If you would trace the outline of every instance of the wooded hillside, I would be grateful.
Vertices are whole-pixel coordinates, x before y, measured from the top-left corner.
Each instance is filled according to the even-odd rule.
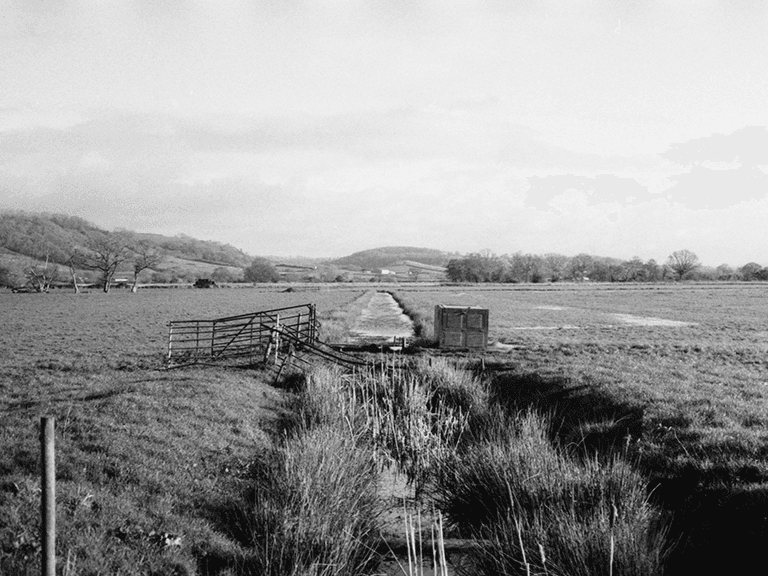
[[[57,214],[14,212],[0,213],[0,248],[9,253],[39,259],[47,256],[54,263],[66,265],[73,249],[83,249],[97,236],[106,232],[93,224],[79,217]],[[213,241],[199,240],[182,234],[172,237],[155,234],[127,232],[160,251],[164,256],[225,266],[244,267],[250,264],[252,257],[232,246]]]
[[[372,249],[356,252],[348,256],[334,260],[330,263],[342,267],[354,266],[365,269],[387,268],[403,262],[408,261],[429,265],[443,267],[453,258],[459,255],[435,249],[401,246],[393,246]]]

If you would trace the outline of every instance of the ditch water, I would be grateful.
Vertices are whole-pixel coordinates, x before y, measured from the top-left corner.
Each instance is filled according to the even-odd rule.
[[[414,500],[413,488],[407,485],[404,477],[386,471],[382,477],[381,494],[390,505],[382,517],[382,534],[391,556],[378,567],[380,576],[399,576],[413,574],[424,576],[453,576],[457,574],[456,566],[466,563],[466,551],[453,549],[458,546],[451,541],[445,545],[446,554],[450,553],[450,559],[435,571],[434,567],[432,531],[435,527],[433,510],[416,511],[419,507]],[[394,339],[414,337],[414,324],[389,292],[378,291],[370,293],[370,297],[351,328],[347,341],[356,345],[379,344],[392,344]],[[414,531],[410,534],[416,543],[416,556],[409,558],[405,535],[407,526]],[[405,507],[407,501],[410,509],[406,512]]]
[[[404,312],[392,295],[387,292],[374,292],[366,305],[350,330],[350,341],[354,344],[377,344],[392,343],[395,338],[412,338],[414,334],[413,322]]]

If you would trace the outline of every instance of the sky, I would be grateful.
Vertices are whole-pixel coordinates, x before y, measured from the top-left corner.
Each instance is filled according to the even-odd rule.
[[[44,211],[78,215],[103,228],[186,235],[231,244],[253,255],[333,257],[380,246],[420,246],[458,252],[590,254],[664,261],[673,250],[692,249],[706,265],[768,263],[768,4],[749,0],[422,1],[418,0],[82,1],[0,0],[0,210]]]

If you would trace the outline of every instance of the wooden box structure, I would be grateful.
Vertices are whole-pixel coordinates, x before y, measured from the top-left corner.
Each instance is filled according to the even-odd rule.
[[[435,335],[440,348],[455,348],[484,350],[487,346],[489,319],[489,309],[477,307],[435,305],[434,325]]]

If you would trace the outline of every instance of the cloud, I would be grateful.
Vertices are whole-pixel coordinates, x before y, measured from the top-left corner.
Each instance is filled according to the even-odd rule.
[[[592,205],[616,203],[623,205],[634,204],[651,198],[647,189],[632,178],[620,177],[613,174],[600,174],[593,176],[580,176],[572,174],[539,177],[533,176],[528,178],[529,188],[526,199],[526,205],[542,210],[551,210],[554,206],[553,201],[571,191],[578,192],[587,205]]]
[[[705,137],[690,140],[684,143],[673,143],[661,156],[681,165],[688,165],[701,164],[707,162],[717,162],[726,163],[737,161],[744,165],[750,166],[759,165],[768,165],[768,131],[766,127],[748,126],[727,135],[715,134]]]
[[[725,170],[708,168],[700,165],[694,165],[689,172],[672,177],[674,184],[668,191],[667,196],[672,202],[678,203],[692,210],[705,209],[725,209],[744,202],[759,200],[768,195],[768,174],[757,168],[742,166]]]
[[[24,108],[7,107],[0,109],[0,133],[5,132],[16,132],[39,127],[48,127],[56,129],[66,129],[81,123],[85,120],[82,116],[71,111],[61,110],[40,111]]]
[[[673,183],[666,195],[671,201],[693,209],[724,209],[740,203],[762,199],[768,195],[768,131],[765,127],[746,127],[727,135],[717,134],[671,145],[661,156],[687,169],[671,177]]]

